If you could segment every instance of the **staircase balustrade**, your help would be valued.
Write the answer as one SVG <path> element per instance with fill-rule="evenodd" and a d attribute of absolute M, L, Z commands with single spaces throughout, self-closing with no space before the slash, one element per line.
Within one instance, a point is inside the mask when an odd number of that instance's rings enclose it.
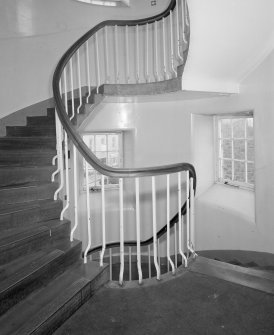
<path fill-rule="evenodd" d="M 60 60 L 55 71 L 53 81 L 53 89 L 56 105 L 57 169 L 52 177 L 53 181 L 59 175 L 60 185 L 53 198 L 63 197 L 65 204 L 60 217 L 62 221 L 72 202 L 69 196 L 73 195 L 74 224 L 71 231 L 72 241 L 79 222 L 79 211 L 78 196 L 79 192 L 78 167 L 78 156 L 84 159 L 86 182 L 87 231 L 88 241 L 83 255 L 85 264 L 88 256 L 100 251 L 100 266 L 109 257 L 111 279 L 115 255 L 113 249 L 118 247 L 120 260 L 119 283 L 122 284 L 124 280 L 125 256 L 129 259 L 129 278 L 132 278 L 132 248 L 136 248 L 136 254 L 139 284 L 143 281 L 142 266 L 142 258 L 147 256 L 149 277 L 152 275 L 151 256 L 155 267 L 157 280 L 161 277 L 160 254 L 160 238 L 165 237 L 167 242 L 166 255 L 169 269 L 174 273 L 178 263 L 178 252 L 181 257 L 183 265 L 187 266 L 189 254 L 195 255 L 194 244 L 194 195 L 196 187 L 196 176 L 194 167 L 188 163 L 184 163 L 144 168 L 113 168 L 102 163 L 86 145 L 77 129 L 77 118 L 84 110 L 84 104 L 94 103 L 94 99 L 99 93 L 103 84 L 124 85 L 156 82 L 177 77 L 176 67 L 185 64 L 189 41 L 189 21 L 186 0 L 172 0 L 164 12 L 151 18 L 129 21 L 121 21 L 115 20 L 102 22 L 93 28 L 71 46 Z M 107 242 L 106 233 L 106 202 L 105 181 L 107 177 L 119 178 L 119 242 Z M 93 238 L 95 233 L 94 224 L 91 219 L 92 207 L 90 200 L 90 192 L 88 170 L 89 165 L 101 174 L 101 205 L 102 239 L 99 245 L 94 245 Z M 151 177 L 152 225 L 153 238 L 141 241 L 141 226 L 146 223 L 141 222 L 140 199 L 140 178 Z M 134 179 L 135 187 L 136 241 L 124 241 L 125 230 L 124 209 L 124 183 L 130 179 Z M 158 232 L 157 212 L 156 183 L 159 176 L 166 176 L 166 214 L 166 223 Z M 176 215 L 170 219 L 170 178 L 171 174 L 177 174 L 178 206 Z M 182 173 L 186 183 L 185 197 L 186 203 L 182 199 Z M 174 237 L 174 261 L 171 256 L 171 232 L 172 228 Z M 69 147 L 72 161 L 69 167 Z M 149 247 L 145 253 L 141 250 L 145 246 Z M 184 234 L 184 215 L 186 226 L 186 234 Z M 108 248 L 109 256 L 105 256 Z M 125 247 L 129 248 L 126 254 Z"/>

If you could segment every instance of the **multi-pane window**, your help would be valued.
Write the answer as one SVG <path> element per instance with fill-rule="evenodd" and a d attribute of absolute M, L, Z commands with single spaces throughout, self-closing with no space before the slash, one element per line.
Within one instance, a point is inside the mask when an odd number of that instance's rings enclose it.
<path fill-rule="evenodd" d="M 117 167 L 117 168 L 122 166 L 122 161 L 123 157 L 122 152 L 122 133 L 115 132 L 110 132 L 106 133 L 96 133 L 88 134 L 83 136 L 83 140 L 100 161 L 105 164 L 112 167 Z M 88 165 L 88 184 L 90 189 L 96 189 L 101 187 L 101 174 Z M 116 186 L 119 182 L 117 178 L 116 178 L 105 177 L 105 185 L 112 186 Z M 86 184 L 84 180 L 84 189 Z"/>
<path fill-rule="evenodd" d="M 253 124 L 253 116 L 240 116 L 238 117 L 232 116 L 230 117 L 219 117 L 217 120 L 217 180 L 222 183 L 251 188 L 254 188 L 254 147 Z"/>

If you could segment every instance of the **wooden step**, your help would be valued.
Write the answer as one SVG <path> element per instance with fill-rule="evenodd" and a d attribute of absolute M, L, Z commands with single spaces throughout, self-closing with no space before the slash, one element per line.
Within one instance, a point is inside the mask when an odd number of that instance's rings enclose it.
<path fill-rule="evenodd" d="M 54 117 L 44 116 L 30 116 L 32 117 L 27 117 L 27 126 L 31 126 L 38 125 L 38 126 L 43 125 L 50 125 L 55 126 L 55 119 Z"/>
<path fill-rule="evenodd" d="M 6 187 L 27 184 L 25 183 L 42 182 L 50 182 L 51 180 L 52 173 L 56 170 L 56 166 L 49 166 L 29 167 L 21 166 L 16 167 L 6 166 L 7 167 L 0 166 L 0 187 Z"/>
<path fill-rule="evenodd" d="M 42 137 L 4 137 L 0 138 L 0 150 L 17 150 L 17 151 L 21 149 L 25 150 L 28 149 L 35 149 L 44 150 L 48 149 L 55 150 L 56 148 L 56 139 L 53 137 L 44 137 L 40 136 Z"/>
<path fill-rule="evenodd" d="M 64 251 L 56 249 L 51 250 L 46 254 L 23 266 L 0 283 L 0 297 L 1 301 L 0 310 L 1 315 L 11 307 L 39 288 L 46 285 L 47 283 L 55 278 L 80 259 L 81 249 L 81 242 L 76 241 L 72 243 L 70 248 Z"/>
<path fill-rule="evenodd" d="M 44 222 L 30 226 L 19 229 L 18 228 L 6 230 L 1 232 L 0 241 L 0 264 L 5 264 L 17 258 L 22 254 L 29 254 L 36 250 L 40 250 L 49 246 L 61 240 L 68 239 L 70 232 L 70 222 L 67 220 L 59 221 L 61 220 L 49 220 L 51 221 Z"/>
<path fill-rule="evenodd" d="M 85 302 L 92 296 L 97 289 L 108 281 L 108 273 L 109 269 L 106 265 L 101 269 L 97 263 L 91 262 L 84 264 L 80 263 L 67 270 L 44 288 L 30 295 L 23 301 L 19 303 L 11 309 L 4 315 L 0 319 L 0 327 L 2 335 L 11 334 L 51 334 L 67 319 Z"/>
<path fill-rule="evenodd" d="M 182 83 L 181 78 L 168 79 L 170 80 L 161 81 L 153 83 L 128 84 L 105 84 L 99 87 L 99 93 L 108 96 L 129 96 L 148 95 L 152 95 L 165 93 L 176 92 L 182 89 Z"/>
<path fill-rule="evenodd" d="M 50 137 L 54 137 L 56 136 L 56 132 L 55 125 L 33 125 L 31 126 L 7 126 L 6 129 L 6 137 L 38 137 L 43 136 Z"/>
<path fill-rule="evenodd" d="M 0 207 L 0 230 L 24 227 L 28 226 L 34 223 L 44 221 L 48 221 L 54 219 L 59 219 L 61 211 L 63 206 L 60 200 L 55 201 L 51 199 L 49 200 L 37 200 L 31 201 L 24 203 L 15 204 L 11 204 Z"/>
<path fill-rule="evenodd" d="M 21 148 L 21 150 L 10 150 L 7 148 L 0 150 L 0 166 L 35 166 L 48 165 L 52 165 L 52 159 L 56 154 L 56 150 L 51 150 L 47 149 L 41 146 L 37 149 L 25 149 Z"/>
<path fill-rule="evenodd" d="M 0 188 L 0 206 L 17 203 L 21 203 L 36 200 L 40 200 L 53 199 L 54 193 L 58 187 L 58 183 L 43 183 L 36 182 L 32 183 L 27 183 L 20 185 L 22 186 L 16 185 L 17 186 L 4 187 Z"/>
<path fill-rule="evenodd" d="M 198 256 L 193 263 L 189 267 L 190 271 L 196 272 L 218 278 L 241 285 L 269 293 L 274 294 L 274 274 L 270 272 L 250 268 L 246 268 L 239 266 L 210 259 L 204 257 Z"/>

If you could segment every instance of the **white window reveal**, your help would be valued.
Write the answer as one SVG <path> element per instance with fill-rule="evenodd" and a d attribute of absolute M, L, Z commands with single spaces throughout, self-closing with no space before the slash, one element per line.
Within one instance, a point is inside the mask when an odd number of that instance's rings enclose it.
<path fill-rule="evenodd" d="M 243 116 L 231 116 L 216 117 L 217 135 L 217 182 L 218 182 L 230 185 L 253 189 L 254 187 L 254 140 L 253 119 L 253 115 Z"/>
<path fill-rule="evenodd" d="M 97 133 L 87 134 L 83 136 L 83 140 L 100 161 L 104 164 L 109 166 L 118 168 L 123 166 L 123 142 L 122 144 L 123 137 L 121 132 L 106 132 L 102 133 Z M 101 188 L 101 174 L 88 165 L 88 175 L 89 179 L 88 181 L 89 189 L 94 190 Z M 105 185 L 108 187 L 116 187 L 119 183 L 118 178 L 105 177 Z M 85 179 L 83 184 L 86 185 Z"/>

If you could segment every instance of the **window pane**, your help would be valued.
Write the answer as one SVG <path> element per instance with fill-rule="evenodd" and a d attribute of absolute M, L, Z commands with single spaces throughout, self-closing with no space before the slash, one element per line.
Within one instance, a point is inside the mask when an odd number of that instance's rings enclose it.
<path fill-rule="evenodd" d="M 232 141 L 230 140 L 222 140 L 221 143 L 221 154 L 222 158 L 230 158 L 231 160 L 232 156 Z"/>
<path fill-rule="evenodd" d="M 234 180 L 236 181 L 243 182 L 247 181 L 245 179 L 245 162 L 234 161 Z"/>
<path fill-rule="evenodd" d="M 96 174 L 95 170 L 91 169 L 89 169 L 88 172 L 88 186 L 91 187 L 95 186 L 96 184 Z"/>
<path fill-rule="evenodd" d="M 248 118 L 247 121 L 247 137 L 249 137 L 253 138 L 253 118 Z"/>
<path fill-rule="evenodd" d="M 222 169 L 223 175 L 223 179 L 226 179 L 231 180 L 232 178 L 232 161 L 228 160 L 223 160 L 222 163 Z"/>
<path fill-rule="evenodd" d="M 245 136 L 245 119 L 234 119 L 233 122 L 233 137 L 236 138 L 244 138 Z"/>
<path fill-rule="evenodd" d="M 83 138 L 84 141 L 87 146 L 93 151 L 95 150 L 94 145 L 94 135 L 84 135 Z"/>
<path fill-rule="evenodd" d="M 222 119 L 220 120 L 221 124 L 221 132 L 220 137 L 225 138 L 231 138 L 231 119 Z"/>
<path fill-rule="evenodd" d="M 109 152 L 108 155 L 108 165 L 114 167 L 119 167 L 119 153 L 117 152 Z"/>
<path fill-rule="evenodd" d="M 100 134 L 96 135 L 95 146 L 96 146 L 95 149 L 96 153 L 98 151 L 105 151 L 107 150 L 107 146 L 106 135 L 98 135 Z"/>
<path fill-rule="evenodd" d="M 254 141 L 252 140 L 247 140 L 247 160 L 250 161 L 254 161 Z"/>
<path fill-rule="evenodd" d="M 252 163 L 248 163 L 247 166 L 247 175 L 248 183 L 253 184 L 254 184 L 255 180 L 254 175 L 254 164 Z"/>
<path fill-rule="evenodd" d="M 119 135 L 117 134 L 110 134 L 112 135 L 108 135 L 108 151 L 119 151 Z"/>
<path fill-rule="evenodd" d="M 96 152 L 96 155 L 103 164 L 107 164 L 107 153 L 105 152 Z"/>
<path fill-rule="evenodd" d="M 245 140 L 234 140 L 234 159 L 238 159 L 245 160 Z"/>

